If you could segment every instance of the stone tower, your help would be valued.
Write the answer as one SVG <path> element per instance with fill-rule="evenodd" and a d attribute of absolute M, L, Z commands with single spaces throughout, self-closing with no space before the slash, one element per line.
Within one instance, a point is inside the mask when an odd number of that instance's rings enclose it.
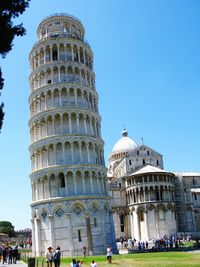
<path fill-rule="evenodd" d="M 31 139 L 30 149 L 31 165 L 31 172 L 30 176 L 32 189 L 32 226 L 33 250 L 36 256 L 44 255 L 48 246 L 60 246 L 65 256 L 83 255 L 83 247 L 86 247 L 88 254 L 104 254 L 108 243 L 115 247 L 115 239 L 110 200 L 106 187 L 106 169 L 104 163 L 104 143 L 101 137 L 101 120 L 98 110 L 98 95 L 95 88 L 95 75 L 93 69 L 93 54 L 91 48 L 84 38 L 84 28 L 80 21 L 75 17 L 65 14 L 56 14 L 44 19 L 39 25 L 37 31 L 38 41 L 33 47 L 29 56 L 31 69 L 30 80 L 30 94 L 29 101 L 31 114 L 29 123 Z"/>

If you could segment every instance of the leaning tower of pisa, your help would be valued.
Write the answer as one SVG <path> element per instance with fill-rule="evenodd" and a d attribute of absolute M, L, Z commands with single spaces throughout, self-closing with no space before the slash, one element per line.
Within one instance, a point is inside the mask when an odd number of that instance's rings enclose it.
<path fill-rule="evenodd" d="M 84 28 L 80 21 L 75 17 L 65 14 L 55 14 L 44 19 L 39 25 L 37 31 L 38 41 L 33 47 L 29 56 L 31 70 L 30 77 L 30 94 L 29 101 L 31 113 L 29 123 L 31 139 L 30 149 L 31 165 L 31 172 L 30 176 L 32 189 L 32 228 L 33 250 L 36 256 L 44 255 L 47 247 L 53 247 L 60 246 L 64 256 L 71 256 L 82 255 L 85 246 L 88 254 L 104 254 L 107 244 L 111 244 L 115 248 L 115 236 L 109 196 L 106 187 L 106 169 L 104 163 L 104 143 L 101 136 L 101 120 L 98 110 L 98 94 L 95 87 L 95 75 L 93 69 L 93 52 L 84 37 Z"/>

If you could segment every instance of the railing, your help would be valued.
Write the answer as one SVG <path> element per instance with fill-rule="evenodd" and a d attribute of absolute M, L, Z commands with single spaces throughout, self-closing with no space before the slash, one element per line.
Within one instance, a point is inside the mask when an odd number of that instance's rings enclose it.
<path fill-rule="evenodd" d="M 35 43 L 32 49 L 32 50 L 41 43 L 48 39 L 50 39 L 60 37 L 66 37 L 74 40 L 78 40 L 78 41 L 82 42 L 91 49 L 89 42 L 84 38 L 83 40 L 76 38 L 74 38 L 71 34 L 65 33 L 61 33 L 57 34 L 52 34 L 52 36 L 49 36 L 51 35 L 45 37 L 42 39 L 41 39 Z"/>
<path fill-rule="evenodd" d="M 42 20 L 42 22 L 49 18 L 51 18 L 55 16 L 66 16 L 71 18 L 77 21 L 82 25 L 82 22 L 76 17 L 72 15 L 65 13 L 57 13 L 50 15 L 46 17 Z"/>

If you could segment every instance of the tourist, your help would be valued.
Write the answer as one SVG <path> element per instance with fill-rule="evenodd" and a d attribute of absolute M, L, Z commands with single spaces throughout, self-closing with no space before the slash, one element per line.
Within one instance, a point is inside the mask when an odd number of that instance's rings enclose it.
<path fill-rule="evenodd" d="M 16 264 L 17 260 L 18 252 L 18 246 L 14 246 L 16 247 L 13 249 L 13 264 Z"/>
<path fill-rule="evenodd" d="M 97 267 L 97 265 L 95 261 L 93 259 L 92 262 L 90 265 L 90 267 Z"/>
<path fill-rule="evenodd" d="M 0 263 L 3 257 L 3 248 L 0 244 Z"/>
<path fill-rule="evenodd" d="M 47 267 L 52 267 L 53 257 L 53 251 L 52 247 L 48 247 L 47 250 L 46 255 L 46 259 Z"/>
<path fill-rule="evenodd" d="M 59 267 L 60 266 L 60 262 L 61 254 L 59 245 L 56 249 L 56 251 L 54 253 L 53 257 L 54 265 L 55 267 Z"/>
<path fill-rule="evenodd" d="M 107 247 L 107 257 L 108 263 L 112 263 L 112 248 L 109 244 Z"/>
<path fill-rule="evenodd" d="M 77 267 L 82 267 L 83 261 L 79 259 L 78 261 L 77 259 L 76 266 Z"/>
<path fill-rule="evenodd" d="M 83 250 L 84 259 L 86 256 L 86 247 L 84 245 Z"/>
<path fill-rule="evenodd" d="M 71 267 L 77 267 L 77 262 L 75 258 L 73 258 L 71 263 Z"/>
<path fill-rule="evenodd" d="M 13 262 L 13 251 L 12 247 L 9 246 L 7 252 L 7 256 L 8 264 L 12 264 Z"/>
<path fill-rule="evenodd" d="M 8 249 L 9 248 L 5 247 L 3 249 L 3 265 L 6 261 L 7 262 Z"/>

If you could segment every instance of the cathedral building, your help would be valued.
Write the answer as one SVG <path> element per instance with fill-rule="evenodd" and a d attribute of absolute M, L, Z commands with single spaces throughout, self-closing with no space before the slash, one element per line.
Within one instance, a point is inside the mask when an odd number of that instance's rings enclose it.
<path fill-rule="evenodd" d="M 85 31 L 81 22 L 75 17 L 65 14 L 56 14 L 44 19 L 37 28 L 38 41 L 34 45 L 29 56 L 31 70 L 30 77 L 30 94 L 29 98 L 30 110 L 30 118 L 29 123 L 31 139 L 30 149 L 31 165 L 31 173 L 32 201 L 31 205 L 32 215 L 32 229 L 33 251 L 36 256 L 44 256 L 47 248 L 60 246 L 64 256 L 74 256 L 83 255 L 83 247 L 86 247 L 87 254 L 104 254 L 109 243 L 116 250 L 114 226 L 110 199 L 106 184 L 106 169 L 104 161 L 104 143 L 101 136 L 101 119 L 98 109 L 98 94 L 95 87 L 95 75 L 93 69 L 93 53 L 90 46 L 84 37 Z"/>
<path fill-rule="evenodd" d="M 108 182 L 109 192 L 112 199 L 112 205 L 116 237 L 118 239 L 122 237 L 144 241 L 163 238 L 164 237 L 170 237 L 179 233 L 197 234 L 200 230 L 200 173 L 193 172 L 183 173 L 175 173 L 164 170 L 163 158 L 162 155 L 151 148 L 143 144 L 137 145 L 132 139 L 128 137 L 128 133 L 124 128 L 121 138 L 114 146 L 111 154 L 109 158 L 108 171 Z"/>

